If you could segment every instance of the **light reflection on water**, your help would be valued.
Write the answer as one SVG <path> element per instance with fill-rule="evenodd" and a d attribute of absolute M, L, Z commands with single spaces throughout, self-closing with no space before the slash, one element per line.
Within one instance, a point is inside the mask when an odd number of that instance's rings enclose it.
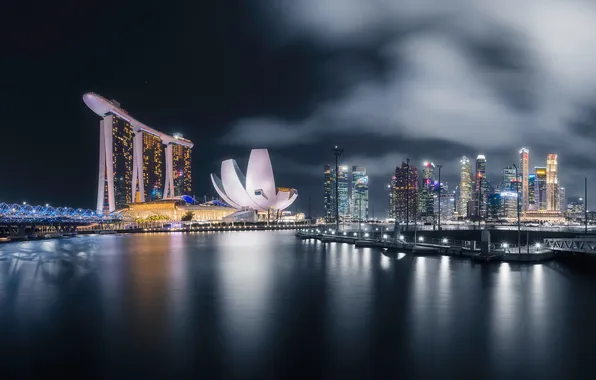
<path fill-rule="evenodd" d="M 246 378 L 284 378 L 289 374 L 309 378 L 321 373 L 320 377 L 433 377 L 447 373 L 469 378 L 513 377 L 520 373 L 529 378 L 573 377 L 571 371 L 587 370 L 592 362 L 578 360 L 572 370 L 561 363 L 596 352 L 581 340 L 595 334 L 596 308 L 591 300 L 596 289 L 593 278 L 553 263 L 532 266 L 502 263 L 477 264 L 461 259 L 387 252 L 343 244 L 296 240 L 291 232 L 267 232 L 261 231 L 181 234 L 114 235 L 1 245 L 2 254 L 13 259 L 0 261 L 0 345 L 21 347 L 19 354 L 46 356 L 57 367 L 64 364 L 64 357 L 80 357 L 106 371 L 124 368 L 133 373 L 213 374 L 217 377 Z M 52 341 L 56 350 L 42 350 L 41 338 Z M 17 363 L 17 357 L 5 361 Z"/>

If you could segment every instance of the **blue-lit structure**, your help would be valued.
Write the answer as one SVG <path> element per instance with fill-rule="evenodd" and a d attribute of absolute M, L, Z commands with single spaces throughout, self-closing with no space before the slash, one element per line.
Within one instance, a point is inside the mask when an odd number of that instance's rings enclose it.
<path fill-rule="evenodd" d="M 0 203 L 0 223 L 26 223 L 45 224 L 50 223 L 75 224 L 82 225 L 96 223 L 118 221 L 122 217 L 117 213 L 103 214 L 91 209 L 75 209 L 67 207 L 36 206 L 25 204 L 21 205 L 15 204 Z"/>

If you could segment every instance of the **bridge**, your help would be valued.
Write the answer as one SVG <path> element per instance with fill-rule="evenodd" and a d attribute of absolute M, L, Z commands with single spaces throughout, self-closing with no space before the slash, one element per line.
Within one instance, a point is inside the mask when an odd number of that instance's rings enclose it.
<path fill-rule="evenodd" d="M 545 247 L 553 251 L 564 252 L 580 253 L 584 253 L 590 255 L 596 255 L 596 236 L 593 235 L 591 236 L 568 238 L 563 238 L 545 239 L 544 242 Z"/>
<path fill-rule="evenodd" d="M 0 237 L 23 238 L 41 233 L 47 234 L 56 233 L 75 233 L 78 226 L 85 226 L 93 224 L 101 224 L 112 223 L 121 219 L 120 215 L 116 213 L 103 214 L 93 210 L 80 208 L 76 209 L 65 207 L 40 206 L 0 203 Z"/>

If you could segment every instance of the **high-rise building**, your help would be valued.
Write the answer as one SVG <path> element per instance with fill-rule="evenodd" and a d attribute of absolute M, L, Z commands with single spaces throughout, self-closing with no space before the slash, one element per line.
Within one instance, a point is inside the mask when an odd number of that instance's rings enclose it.
<path fill-rule="evenodd" d="M 546 175 L 546 198 L 546 207 L 547 211 L 560 211 L 559 197 L 558 192 L 559 192 L 558 175 L 558 171 L 557 154 L 548 154 L 547 158 Z"/>
<path fill-rule="evenodd" d="M 437 216 L 439 212 L 439 196 L 441 199 L 440 203 L 441 217 L 441 221 L 446 221 L 454 219 L 455 205 L 455 192 L 449 192 L 444 188 L 441 192 L 437 191 L 434 195 L 434 212 Z"/>
<path fill-rule="evenodd" d="M 547 211 L 547 205 L 546 198 L 547 200 L 546 171 L 546 167 L 535 167 L 535 173 L 536 177 L 535 182 L 535 206 L 537 210 L 542 211 Z"/>
<path fill-rule="evenodd" d="M 429 220 L 433 218 L 434 212 L 434 196 L 435 184 L 433 180 L 433 176 L 435 167 L 434 163 L 430 162 L 423 162 L 423 179 L 422 188 L 420 189 L 419 204 L 419 210 L 421 218 L 425 218 Z"/>
<path fill-rule="evenodd" d="M 500 191 L 511 191 L 514 185 L 514 181 L 516 180 L 516 171 L 514 167 L 512 166 L 508 166 L 504 168 L 503 168 L 502 172 L 501 181 L 500 186 L 499 184 Z"/>
<path fill-rule="evenodd" d="M 172 145 L 173 163 L 173 177 L 175 196 L 190 195 L 192 194 L 191 152 L 190 147 L 174 144 L 176 145 Z M 183 136 L 177 135 L 178 140 Z"/>
<path fill-rule="evenodd" d="M 335 170 L 327 163 L 324 167 L 324 197 L 325 219 L 327 223 L 333 223 L 335 220 Z"/>
<path fill-rule="evenodd" d="M 471 164 L 469 160 L 466 156 L 463 156 L 460 161 L 460 176 L 459 193 L 459 197 L 457 209 L 459 216 L 463 217 L 470 216 L 468 211 L 471 200 L 472 188 L 472 175 Z"/>
<path fill-rule="evenodd" d="M 536 203 L 536 190 L 535 192 L 536 184 L 536 174 L 534 173 L 535 174 L 530 174 L 528 177 L 528 210 L 532 211 L 536 211 L 537 210 Z"/>
<path fill-rule="evenodd" d="M 192 194 L 192 184 L 190 160 L 190 151 L 193 146 L 192 142 L 183 138 L 179 135 L 170 136 L 156 130 L 138 121 L 121 108 L 118 102 L 108 100 L 94 93 L 88 93 L 83 96 L 85 104 L 103 119 L 100 122 L 100 155 L 99 164 L 97 210 L 101 212 L 112 212 L 134 202 L 143 202 L 160 198 L 172 198 L 176 196 L 174 189 L 173 180 L 175 170 L 181 171 L 184 178 L 182 189 L 185 194 Z M 173 148 L 185 150 L 184 165 L 174 168 Z"/>
<path fill-rule="evenodd" d="M 559 195 L 560 211 L 562 212 L 566 212 L 567 208 L 567 202 L 566 191 L 564 187 L 559 187 Z"/>
<path fill-rule="evenodd" d="M 519 153 L 520 155 L 521 182 L 521 201 L 520 199 L 521 207 L 521 211 L 524 212 L 528 210 L 529 200 L 529 150 L 525 148 L 522 148 Z"/>
<path fill-rule="evenodd" d="M 387 214 L 388 218 L 395 218 L 396 209 L 395 198 L 395 193 L 396 179 L 395 175 L 393 175 L 390 184 L 387 185 L 388 192 L 389 196 L 389 208 Z"/>
<path fill-rule="evenodd" d="M 395 176 L 394 196 L 396 212 L 396 217 L 399 222 L 409 221 L 411 224 L 417 217 L 418 191 L 418 171 L 416 167 L 402 163 L 401 168 L 400 166 L 396 167 Z"/>
<path fill-rule="evenodd" d="M 518 195 L 521 196 L 518 192 L 510 191 L 505 192 L 501 192 L 501 217 L 505 219 L 516 219 L 517 215 Z M 521 199 L 520 201 L 520 210 L 521 208 Z"/>
<path fill-rule="evenodd" d="M 344 218 L 348 216 L 350 211 L 349 206 L 349 168 L 346 166 L 340 166 L 338 174 L 338 206 L 339 216 Z"/>
<path fill-rule="evenodd" d="M 473 214 L 474 216 L 482 218 L 486 216 L 487 208 L 487 202 L 489 194 L 489 188 L 486 175 L 486 157 L 483 155 L 478 155 L 476 162 L 475 178 L 474 199 L 474 203 Z"/>
<path fill-rule="evenodd" d="M 368 191 L 368 177 L 366 174 L 366 168 L 359 166 L 352 166 L 352 184 L 351 207 L 351 213 L 353 218 L 361 219 L 368 219 L 368 198 L 369 200 Z"/>
<path fill-rule="evenodd" d="M 163 144 L 160 137 L 149 133 L 143 133 L 143 184 L 146 201 L 151 201 L 162 198 L 164 187 L 164 160 L 165 152 Z M 140 202 L 141 197 L 139 188 L 141 184 L 139 183 L 136 190 L 135 202 Z"/>

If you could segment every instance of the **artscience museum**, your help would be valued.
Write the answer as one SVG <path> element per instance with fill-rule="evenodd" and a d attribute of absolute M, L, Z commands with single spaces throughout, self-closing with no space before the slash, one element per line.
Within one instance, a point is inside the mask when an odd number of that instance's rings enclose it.
<path fill-rule="evenodd" d="M 221 167 L 221 179 L 215 174 L 211 174 L 211 179 L 215 189 L 224 202 L 240 211 L 274 214 L 287 208 L 297 199 L 298 193 L 296 189 L 276 187 L 270 157 L 267 149 L 253 149 L 250 155 L 245 177 L 234 159 L 229 159 L 222 162 Z"/>

